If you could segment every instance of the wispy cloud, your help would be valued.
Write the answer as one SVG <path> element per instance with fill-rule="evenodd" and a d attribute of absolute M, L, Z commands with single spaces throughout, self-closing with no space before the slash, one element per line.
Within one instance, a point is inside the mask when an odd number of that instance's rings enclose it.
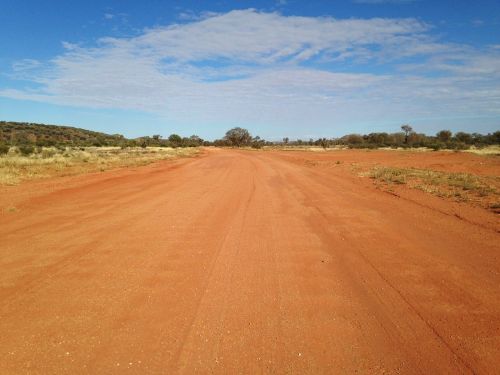
<path fill-rule="evenodd" d="M 472 25 L 476 27 L 480 27 L 485 25 L 485 24 L 484 20 L 480 19 L 473 19 L 471 22 Z"/>
<path fill-rule="evenodd" d="M 199 12 L 195 12 L 191 10 L 187 9 L 189 10 L 185 10 L 178 14 L 178 19 L 182 21 L 197 21 L 216 16 L 219 14 L 217 12 L 207 11 Z"/>
<path fill-rule="evenodd" d="M 12 70 L 15 72 L 19 72 L 33 69 L 39 67 L 41 64 L 41 62 L 37 60 L 31 59 L 24 59 L 22 60 L 16 61 L 16 62 L 12 64 Z"/>
<path fill-rule="evenodd" d="M 43 73 L 38 70 L 30 78 L 39 87 L 22 90 L 10 88 L 0 89 L 0 96 L 83 107 L 134 109 L 158 114 L 177 123 L 266 124 L 300 126 L 312 122 L 325 126 L 369 119 L 393 119 L 408 116 L 487 113 L 500 114 L 500 58 L 498 49 L 491 48 L 479 51 L 471 47 L 441 43 L 430 35 L 431 26 L 415 19 L 337 19 L 326 17 L 289 17 L 276 13 L 265 13 L 250 9 L 222 14 L 201 15 L 185 23 L 144 30 L 139 36 L 131 38 L 102 38 L 93 47 L 83 47 L 70 43 L 65 44 L 65 52 L 44 65 Z M 383 67 L 383 73 L 373 74 L 373 66 Z"/>

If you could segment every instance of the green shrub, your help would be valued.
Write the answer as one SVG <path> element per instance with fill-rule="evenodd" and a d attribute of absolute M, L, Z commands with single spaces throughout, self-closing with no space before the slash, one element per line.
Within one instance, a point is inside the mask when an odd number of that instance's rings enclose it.
<path fill-rule="evenodd" d="M 22 155 L 27 156 L 33 154 L 33 153 L 35 150 L 33 146 L 29 145 L 22 145 L 20 146 L 19 147 L 19 151 L 20 151 Z"/>
<path fill-rule="evenodd" d="M 8 153 L 10 148 L 9 146 L 4 144 L 0 144 L 0 155 L 3 155 Z"/>
<path fill-rule="evenodd" d="M 470 148 L 470 145 L 468 145 L 462 142 L 454 142 L 450 144 L 450 149 L 457 150 L 465 150 Z"/>
<path fill-rule="evenodd" d="M 428 145 L 428 147 L 435 151 L 437 151 L 443 148 L 445 146 L 441 143 L 439 143 L 435 142 L 437 143 L 432 143 Z"/>

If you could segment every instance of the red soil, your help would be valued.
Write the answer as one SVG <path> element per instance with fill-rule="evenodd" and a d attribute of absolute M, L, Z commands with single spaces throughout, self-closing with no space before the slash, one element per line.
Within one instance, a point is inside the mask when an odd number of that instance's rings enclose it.
<path fill-rule="evenodd" d="M 203 157 L 99 174 L 34 182 L 0 189 L 0 336 L 0 374 L 47 373 L 103 374 L 114 373 L 162 374 L 181 373 L 403 373 L 407 374 L 462 373 L 493 373 L 498 370 L 500 354 L 500 254 L 498 218 L 491 212 L 464 204 L 452 203 L 418 192 L 408 191 L 404 197 L 387 194 L 347 170 L 348 163 L 380 163 L 499 175 L 499 160 L 464 154 L 344 151 L 325 153 L 211 150 Z M 346 163 L 336 166 L 336 159 Z"/>

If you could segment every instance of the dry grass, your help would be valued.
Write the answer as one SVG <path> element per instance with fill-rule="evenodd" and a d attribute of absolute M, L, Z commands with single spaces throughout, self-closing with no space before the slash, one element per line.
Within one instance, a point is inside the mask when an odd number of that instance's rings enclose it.
<path fill-rule="evenodd" d="M 465 201 L 478 203 L 482 206 L 494 209 L 500 205 L 500 176 L 480 176 L 467 173 L 454 173 L 430 170 L 426 169 L 406 168 L 382 167 L 377 167 L 361 175 L 367 176 L 384 185 L 403 185 L 445 198 L 450 198 L 459 201 Z"/>
<path fill-rule="evenodd" d="M 302 145 L 274 145 L 270 146 L 264 146 L 263 149 L 269 151 L 269 150 L 288 151 L 298 151 L 321 152 L 327 152 L 343 150 L 347 150 L 349 148 L 346 146 L 335 145 L 327 148 L 326 149 L 320 146 Z"/>
<path fill-rule="evenodd" d="M 493 145 L 488 147 L 480 148 L 475 148 L 473 145 L 469 150 L 465 150 L 464 152 L 475 153 L 473 154 L 484 155 L 500 155 L 500 145 Z"/>
<path fill-rule="evenodd" d="M 389 151 L 408 152 L 431 152 L 434 151 L 430 148 L 424 147 L 411 147 L 407 148 L 399 147 L 395 148 L 391 147 L 380 147 L 377 149 L 382 150 Z"/>
<path fill-rule="evenodd" d="M 324 152 L 343 150 L 350 150 L 349 146 L 337 145 L 333 145 L 325 149 L 320 146 L 300 145 L 275 145 L 271 146 L 264 146 L 263 150 L 297 151 Z M 486 146 L 488 147 L 478 148 L 472 145 L 470 149 L 464 150 L 458 150 L 446 149 L 444 148 L 438 151 L 445 152 L 465 152 L 480 155 L 500 155 L 500 145 Z M 353 148 L 356 150 L 364 151 L 368 152 L 376 150 L 392 151 L 413 153 L 418 152 L 423 153 L 435 151 L 431 148 L 425 147 L 411 147 L 407 148 L 401 147 L 377 147 L 375 148 Z"/>
<path fill-rule="evenodd" d="M 99 148 L 95 146 L 83 149 L 79 148 L 59 150 L 55 148 L 45 148 L 34 154 L 27 156 L 20 155 L 14 148 L 6 155 L 0 156 L 0 184 L 9 185 L 17 184 L 22 181 L 46 177 L 71 175 L 108 170 L 114 168 L 121 167 L 145 165 L 159 160 L 193 156 L 200 151 L 195 148 L 159 148 L 154 147 L 146 148 L 132 148 L 122 149 L 114 147 Z"/>

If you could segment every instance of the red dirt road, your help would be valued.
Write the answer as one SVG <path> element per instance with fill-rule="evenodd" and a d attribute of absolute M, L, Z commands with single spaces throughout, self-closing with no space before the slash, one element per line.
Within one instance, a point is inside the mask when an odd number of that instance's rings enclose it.
<path fill-rule="evenodd" d="M 468 221 L 437 206 L 444 204 L 434 197 L 424 204 L 421 195 L 406 200 L 386 193 L 341 168 L 314 168 L 297 160 L 306 154 L 213 150 L 198 158 L 81 177 L 2 188 L 0 205 L 15 207 L 0 214 L 0 374 L 123 374 L 222 373 L 226 374 L 291 373 L 301 374 L 344 373 L 458 374 L 465 373 L 496 374 L 500 365 L 500 250 L 497 218 L 485 211 L 486 223 Z M 462 216 L 476 212 L 463 207 Z"/>

